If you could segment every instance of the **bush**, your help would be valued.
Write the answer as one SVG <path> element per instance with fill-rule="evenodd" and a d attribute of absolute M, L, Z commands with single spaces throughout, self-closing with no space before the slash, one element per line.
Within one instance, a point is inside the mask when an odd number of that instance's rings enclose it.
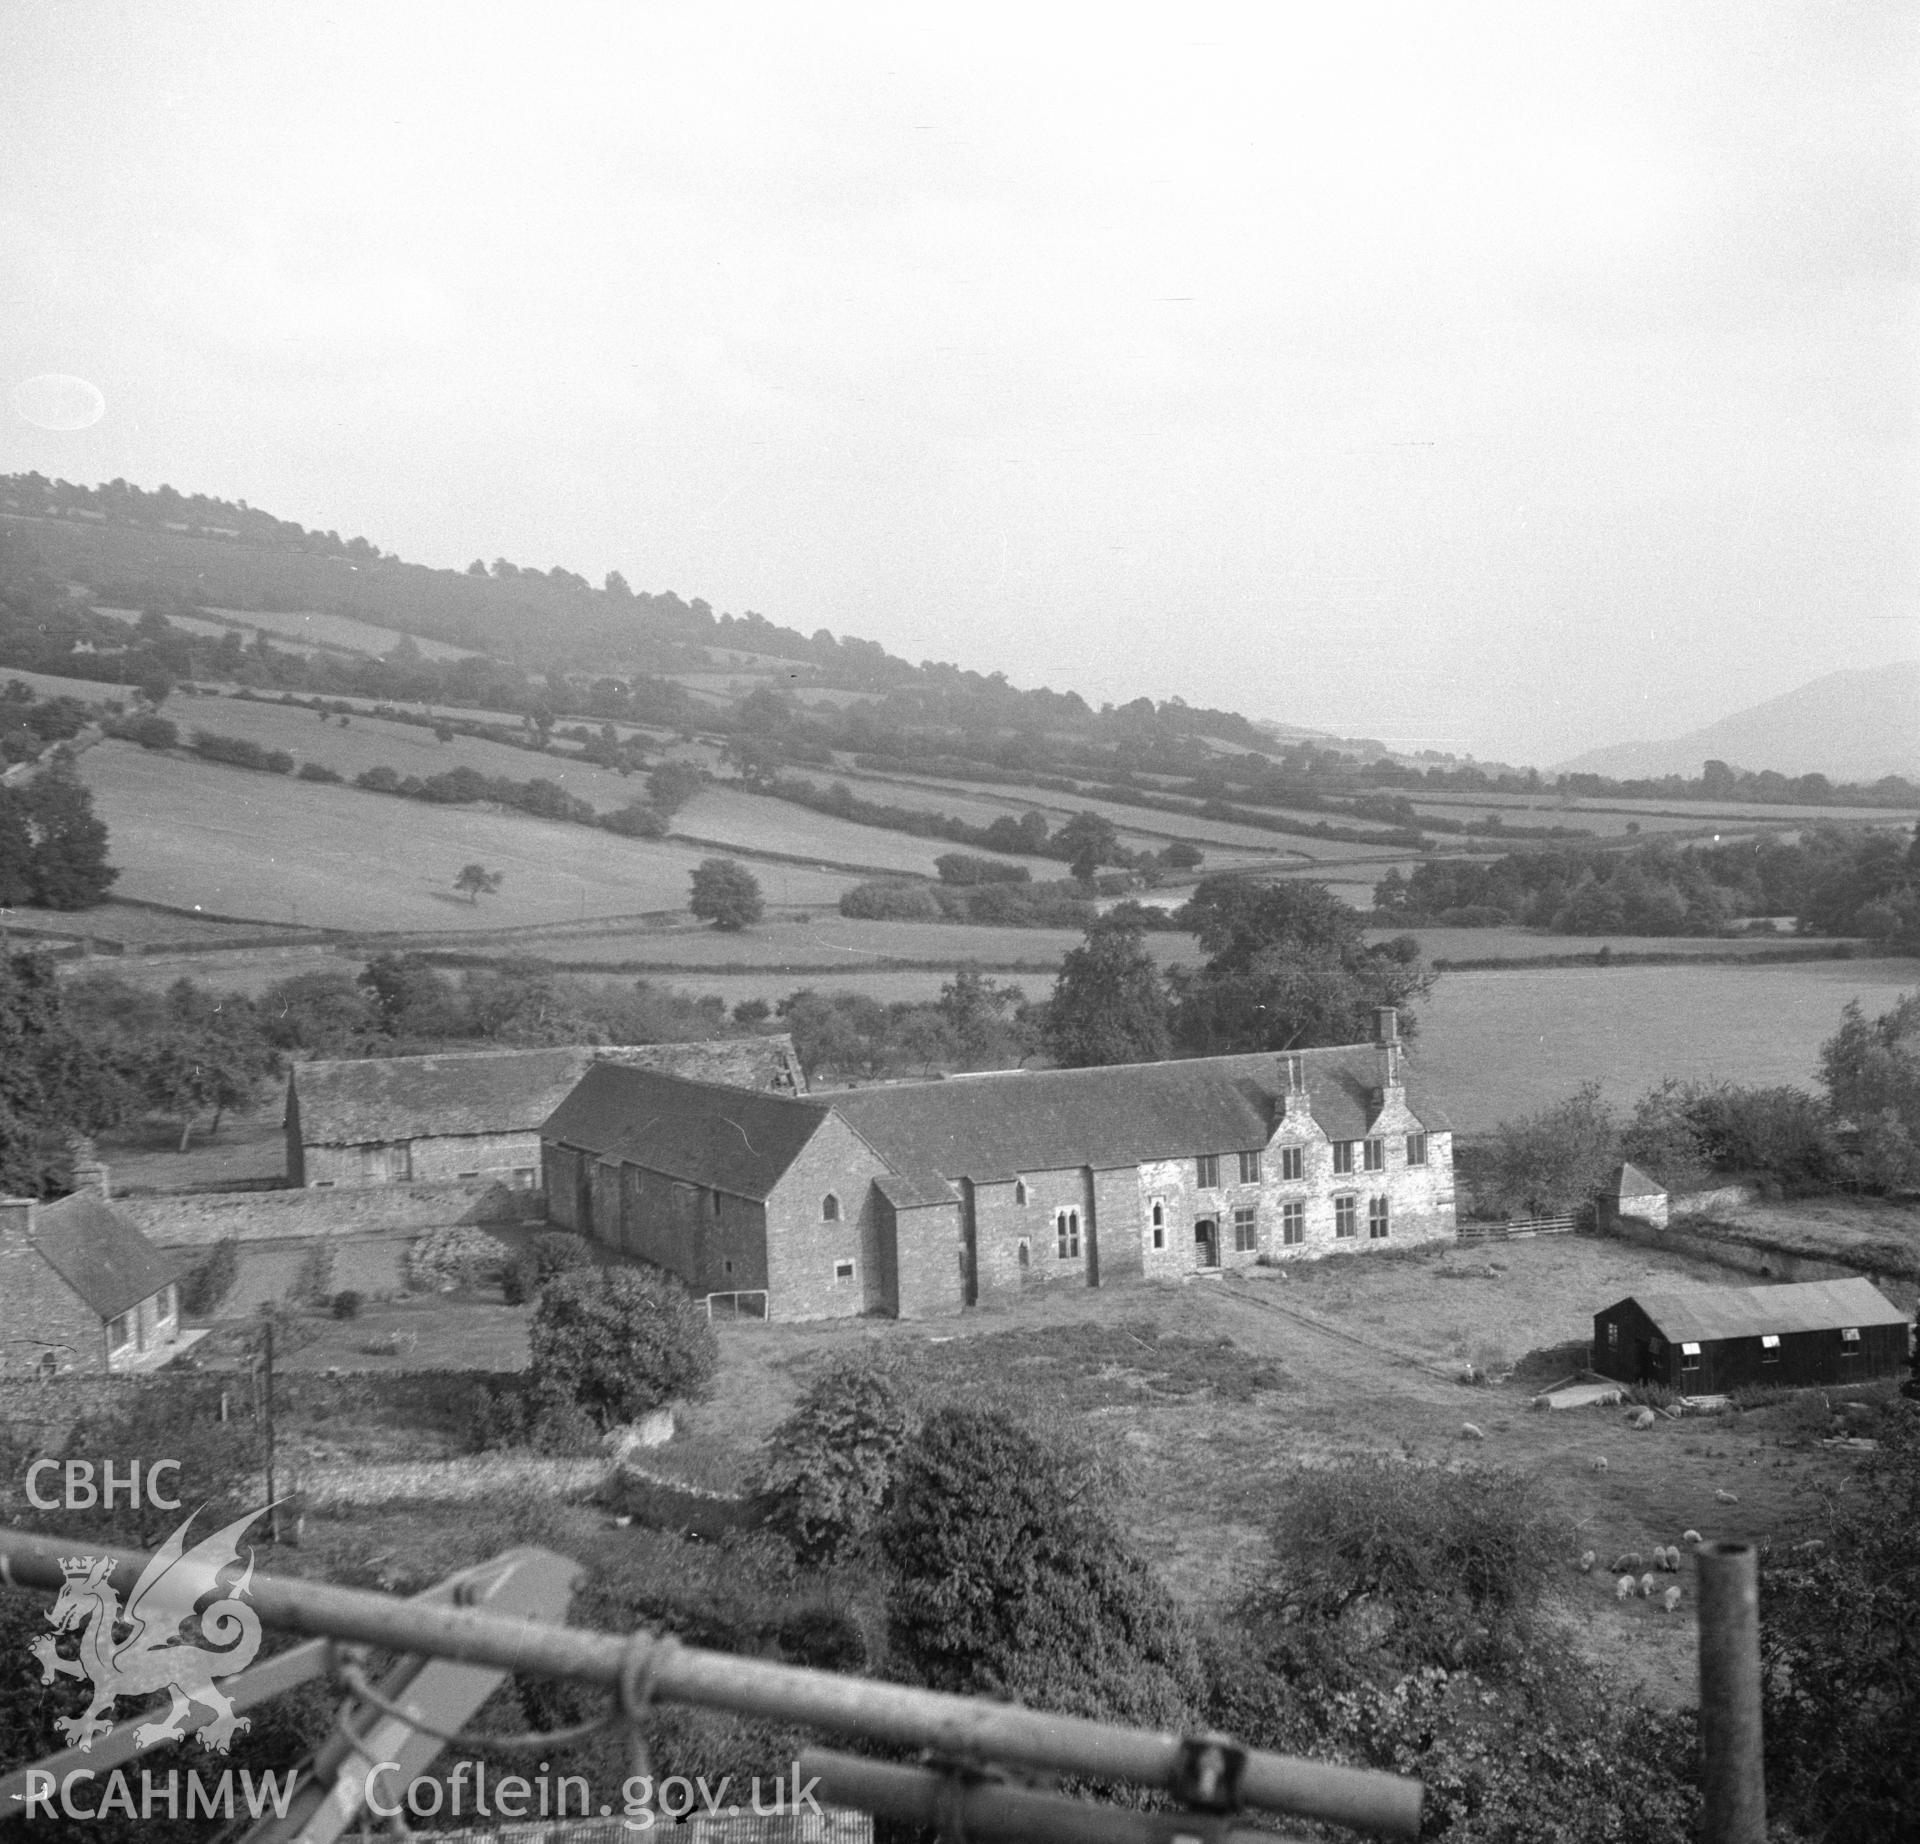
<path fill-rule="evenodd" d="M 892 1509 L 878 1531 L 889 1572 L 888 1627 L 893 1661 L 910 1678 L 936 1689 L 1012 1697 L 1032 1705 L 1112 1721 L 1171 1728 L 1188 1726 L 1202 1693 L 1198 1651 L 1178 1605 L 1130 1545 L 1087 1480 L 1080 1458 L 999 1411 L 947 1406 L 934 1413 L 900 1463 Z"/>
<path fill-rule="evenodd" d="M 910 1426 L 907 1412 L 891 1379 L 857 1358 L 835 1362 L 807 1388 L 793 1414 L 769 1437 L 767 1460 L 756 1489 L 769 1503 L 769 1522 L 787 1536 L 803 1559 L 814 1564 L 837 1562 L 864 1543 L 888 1502 L 897 1458 Z"/>
<path fill-rule="evenodd" d="M 705 1313 L 674 1278 L 653 1270 L 587 1268 L 559 1275 L 543 1287 L 530 1330 L 529 1378 L 541 1400 L 574 1402 L 601 1427 L 631 1421 L 675 1398 L 697 1398 L 707 1391 L 718 1365 L 718 1342 Z"/>
<path fill-rule="evenodd" d="M 295 767 L 294 758 L 285 751 L 269 750 L 250 739 L 229 736 L 197 729 L 193 735 L 191 749 L 204 759 L 253 770 L 289 775 Z"/>
<path fill-rule="evenodd" d="M 318 1307 L 327 1303 L 332 1295 L 336 1252 L 332 1243 L 323 1241 L 314 1245 L 303 1257 L 287 1295 L 288 1300 L 298 1305 Z"/>
<path fill-rule="evenodd" d="M 1783 1187 L 1798 1189 L 1824 1187 L 1841 1176 L 1842 1158 L 1830 1115 L 1814 1095 L 1794 1087 L 1748 1088 L 1725 1086 L 1697 1092 L 1689 1111 L 1705 1153 L 1718 1170 L 1759 1172 Z"/>
<path fill-rule="evenodd" d="M 419 1293 L 471 1289 L 498 1279 L 507 1261 L 507 1250 L 497 1239 L 471 1226 L 448 1226 L 423 1235 L 409 1247 L 406 1264 L 408 1286 Z"/>
<path fill-rule="evenodd" d="M 343 775 L 324 764 L 308 761 L 303 763 L 299 768 L 297 778 L 304 781 L 319 783 L 339 783 L 343 781 Z"/>
<path fill-rule="evenodd" d="M 174 749 L 179 746 L 179 732 L 171 721 L 155 715 L 144 714 L 113 720 L 102 726 L 106 734 L 135 743 L 144 748 L 156 750 Z"/>
<path fill-rule="evenodd" d="M 186 1314 L 195 1318 L 212 1316 L 230 1295 L 237 1279 L 239 1264 L 239 1247 L 237 1239 L 228 1237 L 214 1244 L 207 1254 L 187 1272 L 180 1285 L 180 1303 Z"/>
<path fill-rule="evenodd" d="M 364 1296 L 359 1290 L 343 1289 L 333 1295 L 330 1304 L 330 1310 L 333 1318 L 342 1321 L 350 1321 L 358 1317 L 364 1303 Z"/>
<path fill-rule="evenodd" d="M 943 883 L 952 886 L 972 886 L 989 883 L 1027 883 L 1032 876 L 1026 866 L 997 859 L 980 857 L 962 853 L 948 853 L 935 858 L 935 866 Z"/>
<path fill-rule="evenodd" d="M 1275 1563 L 1253 1598 L 1256 1613 L 1331 1627 L 1354 1610 L 1365 1609 L 1368 1648 L 1405 1669 L 1475 1667 L 1516 1659 L 1553 1559 L 1557 1532 L 1535 1483 L 1524 1475 L 1499 1469 L 1442 1470 L 1367 1455 L 1291 1474 L 1271 1528 Z"/>
<path fill-rule="evenodd" d="M 598 1258 L 591 1244 L 578 1234 L 561 1229 L 542 1233 L 533 1243 L 533 1254 L 537 1270 L 537 1281 L 542 1284 L 560 1274 L 598 1265 Z"/>
<path fill-rule="evenodd" d="M 646 839 L 664 838 L 669 830 L 668 818 L 651 805 L 634 802 L 600 816 L 598 823 L 602 828 L 622 836 Z"/>
<path fill-rule="evenodd" d="M 832 1606 L 816 1604 L 798 1608 L 783 1620 L 776 1635 L 782 1650 L 792 1662 L 811 1668 L 844 1673 L 863 1673 L 870 1663 L 870 1651 L 864 1631 L 848 1612 Z"/>
<path fill-rule="evenodd" d="M 538 1291 L 541 1281 L 540 1267 L 537 1257 L 530 1253 L 523 1253 L 507 1263 L 501 1277 L 501 1283 L 504 1302 L 511 1306 L 521 1305 L 533 1298 Z"/>
<path fill-rule="evenodd" d="M 1617 1129 L 1596 1083 L 1588 1083 L 1564 1101 L 1536 1113 L 1499 1123 L 1474 1184 L 1476 1205 L 1510 1213 L 1554 1215 L 1573 1211 L 1588 1203 L 1619 1157 Z"/>
<path fill-rule="evenodd" d="M 857 884 L 845 891 L 839 902 L 839 912 L 847 918 L 919 921 L 936 921 L 942 918 L 942 907 L 932 890 L 922 884 L 884 880 Z"/>

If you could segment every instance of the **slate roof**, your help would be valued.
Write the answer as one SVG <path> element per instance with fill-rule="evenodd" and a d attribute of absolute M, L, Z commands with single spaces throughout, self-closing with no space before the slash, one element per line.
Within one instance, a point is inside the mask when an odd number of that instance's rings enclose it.
<path fill-rule="evenodd" d="M 1284 1061 L 1278 1055 L 1260 1054 L 1074 1070 L 1022 1071 L 834 1093 L 831 1104 L 895 1169 L 990 1181 L 1028 1172 L 1079 1166 L 1110 1170 L 1151 1160 L 1252 1150 L 1266 1146 L 1287 1093 Z M 1297 1052 L 1315 1120 L 1331 1139 L 1361 1139 L 1378 1112 L 1379 1051 L 1365 1044 Z M 1408 1106 L 1425 1127 L 1446 1131 L 1447 1119 L 1410 1083 Z"/>
<path fill-rule="evenodd" d="M 1631 1198 L 1666 1195 L 1665 1189 L 1630 1163 L 1622 1163 L 1602 1187 L 1600 1195 L 1619 1198 Z"/>
<path fill-rule="evenodd" d="M 569 1046 L 400 1057 L 298 1063 L 289 1077 L 290 1106 L 296 1097 L 302 1145 L 354 1145 L 439 1137 L 535 1131 L 596 1062 L 608 1061 L 674 1072 L 696 1079 L 744 1088 L 793 1091 L 802 1084 L 790 1036 L 783 1034 L 726 1040 L 637 1046 Z"/>
<path fill-rule="evenodd" d="M 542 1138 L 634 1164 L 698 1186 L 763 1201 L 831 1113 L 821 1102 L 693 1081 L 650 1070 L 599 1062 L 589 1069 L 541 1127 Z"/>
<path fill-rule="evenodd" d="M 958 1194 L 948 1182 L 937 1175 L 929 1174 L 882 1175 L 873 1181 L 895 1210 L 958 1203 Z"/>
<path fill-rule="evenodd" d="M 1866 1279 L 1852 1278 L 1743 1288 L 1689 1288 L 1646 1292 L 1629 1296 L 1671 1342 L 1709 1342 L 1726 1339 L 1867 1326 L 1905 1325 L 1908 1318 Z"/>
<path fill-rule="evenodd" d="M 103 1321 L 112 1319 L 154 1295 L 179 1276 L 180 1268 L 151 1245 L 138 1230 L 95 1192 L 88 1190 L 34 1209 L 32 1239 L 44 1258 Z"/>

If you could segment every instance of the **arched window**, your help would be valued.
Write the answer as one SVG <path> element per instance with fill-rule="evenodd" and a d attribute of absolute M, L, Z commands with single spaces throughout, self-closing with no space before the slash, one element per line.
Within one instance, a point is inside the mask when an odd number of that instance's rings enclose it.
<path fill-rule="evenodd" d="M 1028 1190 L 1023 1179 L 1017 1179 L 1014 1188 L 1014 1200 L 1017 1206 L 1025 1206 L 1028 1202 Z"/>
<path fill-rule="evenodd" d="M 1163 1200 L 1155 1199 L 1152 1204 L 1151 1220 L 1154 1227 L 1163 1227 L 1165 1219 Z"/>
<path fill-rule="evenodd" d="M 821 1208 L 823 1220 L 831 1222 L 840 1220 L 840 1201 L 836 1194 L 830 1192 L 823 1197 Z"/>
<path fill-rule="evenodd" d="M 1017 1243 L 1017 1263 L 1019 1268 L 1024 1270 L 1029 1268 L 1031 1259 L 1029 1239 L 1022 1237 Z"/>

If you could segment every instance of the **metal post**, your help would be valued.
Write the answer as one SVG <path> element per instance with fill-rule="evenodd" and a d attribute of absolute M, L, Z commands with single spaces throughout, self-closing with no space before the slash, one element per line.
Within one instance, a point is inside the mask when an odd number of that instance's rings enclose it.
<path fill-rule="evenodd" d="M 1183 1737 L 681 1645 L 657 1658 L 651 1680 L 654 1697 L 927 1750 L 955 1760 L 990 1762 L 1093 1780 L 1120 1780 L 1179 1793 L 1188 1777 L 1193 1746 Z M 362 1642 L 390 1651 L 494 1665 L 513 1671 L 617 1687 L 635 1652 L 627 1636 L 505 1617 L 476 1608 L 432 1606 L 319 1582 L 256 1574 L 249 1595 L 264 1624 L 295 1632 Z M 1237 1791 L 1241 1806 L 1319 1819 L 1409 1840 L 1419 1833 L 1423 1790 L 1418 1780 L 1250 1750 L 1239 1765 Z M 71 1543 L 12 1530 L 0 1530 L 0 1585 L 59 1590 L 66 1580 L 59 1556 Z M 150 1557 L 90 1546 L 115 1560 L 114 1582 L 126 1591 Z"/>
<path fill-rule="evenodd" d="M 1765 1844 L 1766 1832 L 1760 1681 L 1757 1556 L 1751 1544 L 1710 1543 L 1696 1550 L 1699 1605 L 1700 1713 L 1702 1748 L 1703 1844 Z"/>

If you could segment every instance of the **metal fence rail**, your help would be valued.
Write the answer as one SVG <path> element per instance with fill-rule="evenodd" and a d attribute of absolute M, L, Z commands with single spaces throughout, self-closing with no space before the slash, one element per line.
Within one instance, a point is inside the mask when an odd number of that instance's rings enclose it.
<path fill-rule="evenodd" d="M 1251 1808 L 1327 1821 L 1396 1838 L 1414 1838 L 1419 1829 L 1423 1788 L 1415 1780 L 1240 1748 L 1224 1738 L 1177 1736 L 705 1650 L 647 1633 L 618 1635 L 510 1618 L 472 1608 L 407 1601 L 324 1583 L 254 1575 L 249 1598 L 264 1625 L 317 1637 L 608 1687 L 635 1722 L 645 1710 L 632 1707 L 636 1683 L 646 1685 L 643 1700 L 691 1704 L 894 1744 L 958 1766 L 1002 1766 L 1161 1790 L 1207 1812 Z M 0 1529 L 0 1583 L 58 1592 L 66 1578 L 58 1554 L 72 1543 Z M 150 1559 L 138 1553 L 93 1548 L 115 1561 L 114 1580 L 125 1592 Z M 1054 1801 L 1065 1814 L 1078 1809 L 1071 1801 Z"/>

